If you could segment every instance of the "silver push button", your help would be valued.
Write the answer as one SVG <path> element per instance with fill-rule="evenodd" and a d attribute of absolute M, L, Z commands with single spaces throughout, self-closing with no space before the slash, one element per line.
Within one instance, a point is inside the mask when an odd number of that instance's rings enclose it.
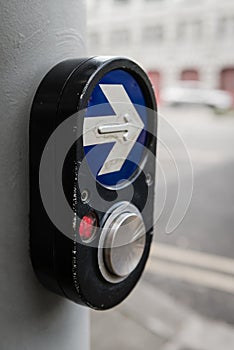
<path fill-rule="evenodd" d="M 99 266 L 102 273 L 106 280 L 117 283 L 128 277 L 136 268 L 140 261 L 144 251 L 146 236 L 145 228 L 142 216 L 136 207 L 130 203 L 122 202 L 119 206 L 112 211 L 104 224 L 100 241 L 99 252 Z"/>

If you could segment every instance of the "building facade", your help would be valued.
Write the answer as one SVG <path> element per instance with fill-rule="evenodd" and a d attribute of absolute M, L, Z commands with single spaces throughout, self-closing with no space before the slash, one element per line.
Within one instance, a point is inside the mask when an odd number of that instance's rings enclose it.
<path fill-rule="evenodd" d="M 121 55 L 128 56 L 138 61 L 148 72 L 155 86 L 160 90 L 161 87 L 170 85 L 179 80 L 201 80 L 209 88 L 220 88 L 232 92 L 234 97 L 234 0 L 228 0 L 117 0 L 88 0 L 88 36 L 89 54 L 94 55 Z"/>

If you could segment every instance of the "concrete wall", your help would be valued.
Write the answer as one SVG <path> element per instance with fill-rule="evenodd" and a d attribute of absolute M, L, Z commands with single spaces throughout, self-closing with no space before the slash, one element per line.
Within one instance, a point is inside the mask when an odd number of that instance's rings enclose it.
<path fill-rule="evenodd" d="M 0 350 L 87 350 L 89 346 L 89 319 L 87 310 L 52 294 L 44 289 L 35 278 L 29 256 L 29 201 L 28 150 L 28 129 L 30 109 L 33 97 L 40 81 L 48 70 L 58 62 L 67 58 L 85 56 L 85 14 L 84 1 L 78 0 L 0 0 L 0 140 Z"/>

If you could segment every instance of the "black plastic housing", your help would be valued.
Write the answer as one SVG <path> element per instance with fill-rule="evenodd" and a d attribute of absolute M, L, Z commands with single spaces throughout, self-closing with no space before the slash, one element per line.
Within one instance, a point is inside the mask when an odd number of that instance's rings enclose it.
<path fill-rule="evenodd" d="M 146 243 L 144 253 L 140 262 L 137 267 L 125 281 L 113 284 L 105 280 L 99 270 L 97 258 L 97 247 L 81 243 L 73 231 L 73 225 L 71 221 L 71 231 L 67 236 L 60 232 L 50 219 L 44 207 L 40 193 L 39 178 L 39 172 L 41 159 L 46 143 L 56 128 L 65 120 L 78 111 L 85 109 L 95 86 L 105 74 L 114 69 L 123 69 L 132 74 L 139 84 L 143 92 L 148 109 L 152 111 L 152 115 L 149 119 L 151 124 L 148 128 L 151 132 L 147 137 L 147 147 L 152 154 L 156 155 L 156 138 L 157 120 L 156 115 L 157 107 L 152 86 L 145 72 L 134 62 L 126 58 L 106 57 L 91 57 L 64 61 L 55 66 L 45 77 L 38 88 L 32 106 L 30 124 L 30 247 L 32 263 L 36 274 L 43 285 L 50 290 L 77 303 L 99 310 L 109 309 L 124 300 L 139 280 L 142 273 L 149 254 L 152 237 L 154 202 L 154 191 L 149 191 L 145 177 L 146 172 L 155 176 L 155 162 L 145 161 L 144 170 L 133 180 L 134 194 L 132 202 L 141 212 L 147 200 L 151 209 L 143 218 L 150 228 L 146 235 Z M 72 147 L 66 157 L 63 168 L 62 179 L 64 191 L 68 202 L 79 218 L 92 210 L 92 202 L 86 203 L 82 202 L 79 188 L 77 186 L 76 178 L 80 162 L 84 159 L 83 141 L 80 137 Z M 87 183 L 97 186 L 99 195 L 111 204 L 117 193 L 123 202 L 127 196 L 127 189 L 109 189 L 99 184 L 93 184 L 93 178 L 87 166 L 84 176 Z M 101 227 L 106 208 L 96 213 Z M 76 124 L 78 128 L 83 128 L 83 120 L 82 115 Z M 74 188 L 76 188 L 76 201 L 74 204 Z M 56 201 L 56 194 L 52 200 Z"/>

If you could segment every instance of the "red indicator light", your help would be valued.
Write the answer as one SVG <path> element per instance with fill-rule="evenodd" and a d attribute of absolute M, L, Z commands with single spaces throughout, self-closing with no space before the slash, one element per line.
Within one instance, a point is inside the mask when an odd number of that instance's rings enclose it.
<path fill-rule="evenodd" d="M 94 213 L 90 213 L 86 215 L 81 219 L 81 220 L 79 228 L 79 233 L 82 240 L 83 241 L 87 243 L 91 241 L 95 238 L 95 236 L 97 229 L 97 218 L 95 214 Z"/>

